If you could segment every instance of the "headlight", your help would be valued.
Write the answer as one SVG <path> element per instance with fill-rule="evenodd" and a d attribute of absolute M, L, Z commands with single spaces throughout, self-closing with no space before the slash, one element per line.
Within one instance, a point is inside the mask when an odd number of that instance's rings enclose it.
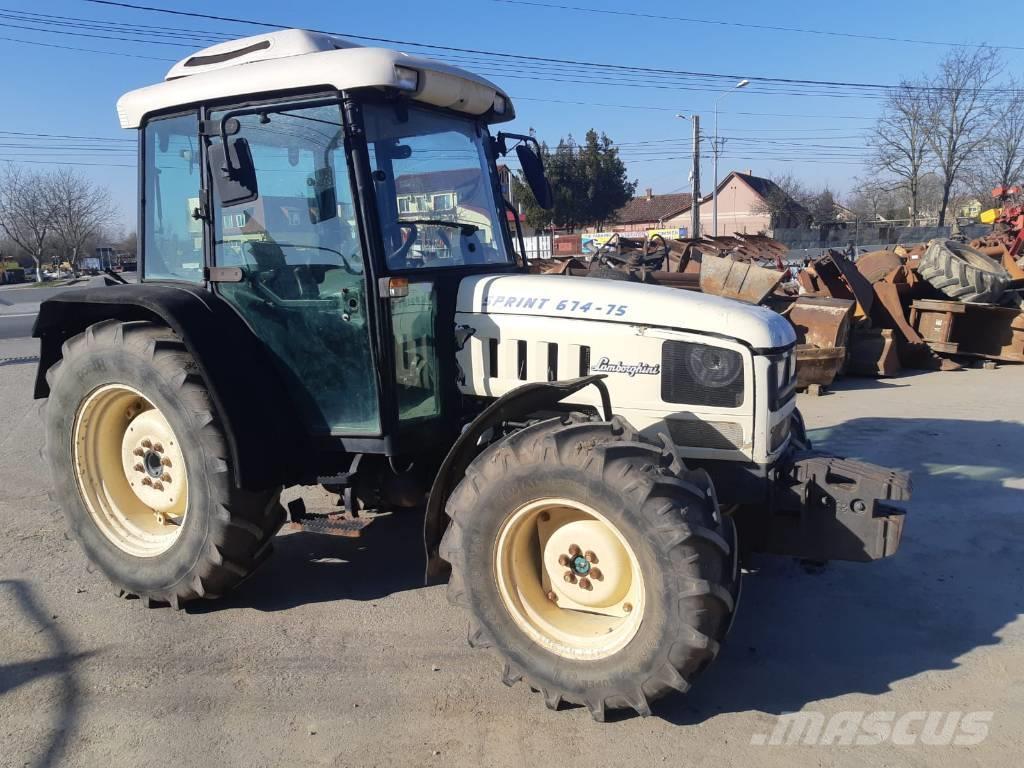
<path fill-rule="evenodd" d="M 687 364 L 696 382 L 701 385 L 713 388 L 727 387 L 734 382 L 742 373 L 742 359 L 739 354 L 734 351 L 716 347 L 693 345 L 687 357 Z"/>
<path fill-rule="evenodd" d="M 720 407 L 737 407 L 742 405 L 744 393 L 743 358 L 739 352 L 726 348 L 680 341 L 665 341 L 662 351 L 662 369 L 661 392 L 663 401 L 671 403 Z"/>

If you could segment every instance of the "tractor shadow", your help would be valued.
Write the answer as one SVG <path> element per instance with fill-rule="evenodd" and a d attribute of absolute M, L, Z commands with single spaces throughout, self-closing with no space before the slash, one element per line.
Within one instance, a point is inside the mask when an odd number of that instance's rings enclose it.
<path fill-rule="evenodd" d="M 0 663 L 0 697 L 40 679 L 57 677 L 57 689 L 47 708 L 53 707 L 54 715 L 48 728 L 43 722 L 43 711 L 39 713 L 39 733 L 44 734 L 45 744 L 33 759 L 23 755 L 19 759 L 19 765 L 41 768 L 62 765 L 68 756 L 68 747 L 76 734 L 81 707 L 82 693 L 75 666 L 93 653 L 73 653 L 71 643 L 60 627 L 47 612 L 30 584 L 20 580 L 0 580 L 0 589 L 12 595 L 17 608 L 29 626 L 34 626 L 32 633 L 45 639 L 50 655 L 25 661 Z"/>
<path fill-rule="evenodd" d="M 185 608 L 190 613 L 205 613 L 237 608 L 248 608 L 269 612 L 287 610 L 301 605 L 342 600 L 372 601 L 395 593 L 424 587 L 423 511 L 400 510 L 377 520 L 365 529 L 358 539 L 300 532 L 275 537 L 273 555 L 239 589 L 217 601 L 196 601 Z"/>
<path fill-rule="evenodd" d="M 1024 557 L 1024 460 L 1018 450 L 1024 443 L 1024 424 L 1001 421 L 857 418 L 828 429 L 809 430 L 816 448 L 912 472 L 914 490 L 902 543 L 895 557 L 875 564 L 831 562 L 821 573 L 810 575 L 791 559 L 760 557 L 745 579 L 740 611 L 717 662 L 686 696 L 672 696 L 654 705 L 655 714 L 675 724 L 698 724 L 721 713 L 757 711 L 772 714 L 798 711 L 810 703 L 852 693 L 879 694 L 889 691 L 895 682 L 926 672 L 956 669 L 964 656 L 975 649 L 1000 643 L 1001 630 L 1024 614 Z"/>

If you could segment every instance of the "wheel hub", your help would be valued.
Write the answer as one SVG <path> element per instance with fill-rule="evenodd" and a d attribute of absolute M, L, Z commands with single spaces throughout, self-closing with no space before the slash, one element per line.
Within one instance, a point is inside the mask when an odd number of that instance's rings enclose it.
<path fill-rule="evenodd" d="M 578 575 L 585 576 L 591 572 L 591 564 L 583 555 L 578 555 L 572 559 L 572 565 L 573 569 Z"/>
<path fill-rule="evenodd" d="M 159 519 L 166 520 L 166 516 L 161 514 L 171 512 L 178 506 L 178 500 L 182 497 L 184 460 L 177 440 L 168 422 L 158 409 L 152 408 L 137 415 L 129 422 L 122 441 L 122 461 L 125 475 L 134 494 L 157 514 Z"/>
<path fill-rule="evenodd" d="M 162 457 L 160 453 L 153 450 L 145 452 L 143 460 L 144 467 L 148 475 L 153 478 L 161 477 L 163 473 L 163 467 L 161 461 Z"/>

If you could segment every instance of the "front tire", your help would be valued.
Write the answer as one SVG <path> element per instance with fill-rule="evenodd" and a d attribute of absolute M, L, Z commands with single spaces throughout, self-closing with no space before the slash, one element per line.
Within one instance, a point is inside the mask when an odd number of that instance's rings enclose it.
<path fill-rule="evenodd" d="M 729 626 L 739 586 L 732 528 L 720 519 L 706 473 L 683 471 L 672 453 L 650 444 L 623 421 L 597 422 L 575 415 L 534 424 L 489 447 L 471 465 L 446 506 L 451 521 L 440 552 L 452 565 L 449 600 L 468 609 L 470 617 L 469 641 L 475 647 L 493 647 L 504 660 L 503 680 L 508 685 L 525 678 L 554 710 L 562 701 L 586 705 L 596 720 L 603 720 L 608 709 L 632 708 L 641 715 L 650 715 L 650 702 L 673 690 L 685 691 L 717 654 Z M 581 588 L 582 578 L 600 567 L 604 572 L 586 588 Z"/>
<path fill-rule="evenodd" d="M 279 501 L 280 488 L 256 493 L 237 489 L 232 480 L 232 465 L 225 436 L 193 358 L 172 330 L 154 323 L 107 321 L 98 323 L 64 343 L 62 359 L 47 372 L 50 394 L 45 407 L 45 456 L 51 470 L 56 500 L 64 511 L 72 535 L 123 596 L 137 596 L 147 604 L 170 604 L 176 607 L 191 599 L 220 597 L 242 582 L 270 553 L 272 539 L 286 517 Z"/>

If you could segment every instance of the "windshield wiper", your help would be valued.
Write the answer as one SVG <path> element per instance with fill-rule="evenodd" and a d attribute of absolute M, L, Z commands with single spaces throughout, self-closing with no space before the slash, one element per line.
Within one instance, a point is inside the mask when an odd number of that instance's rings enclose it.
<path fill-rule="evenodd" d="M 472 235 L 480 229 L 475 225 L 467 223 L 455 221 L 438 219 L 417 219 L 399 218 L 399 224 L 407 223 L 430 226 L 441 226 L 460 229 L 463 235 Z"/>

